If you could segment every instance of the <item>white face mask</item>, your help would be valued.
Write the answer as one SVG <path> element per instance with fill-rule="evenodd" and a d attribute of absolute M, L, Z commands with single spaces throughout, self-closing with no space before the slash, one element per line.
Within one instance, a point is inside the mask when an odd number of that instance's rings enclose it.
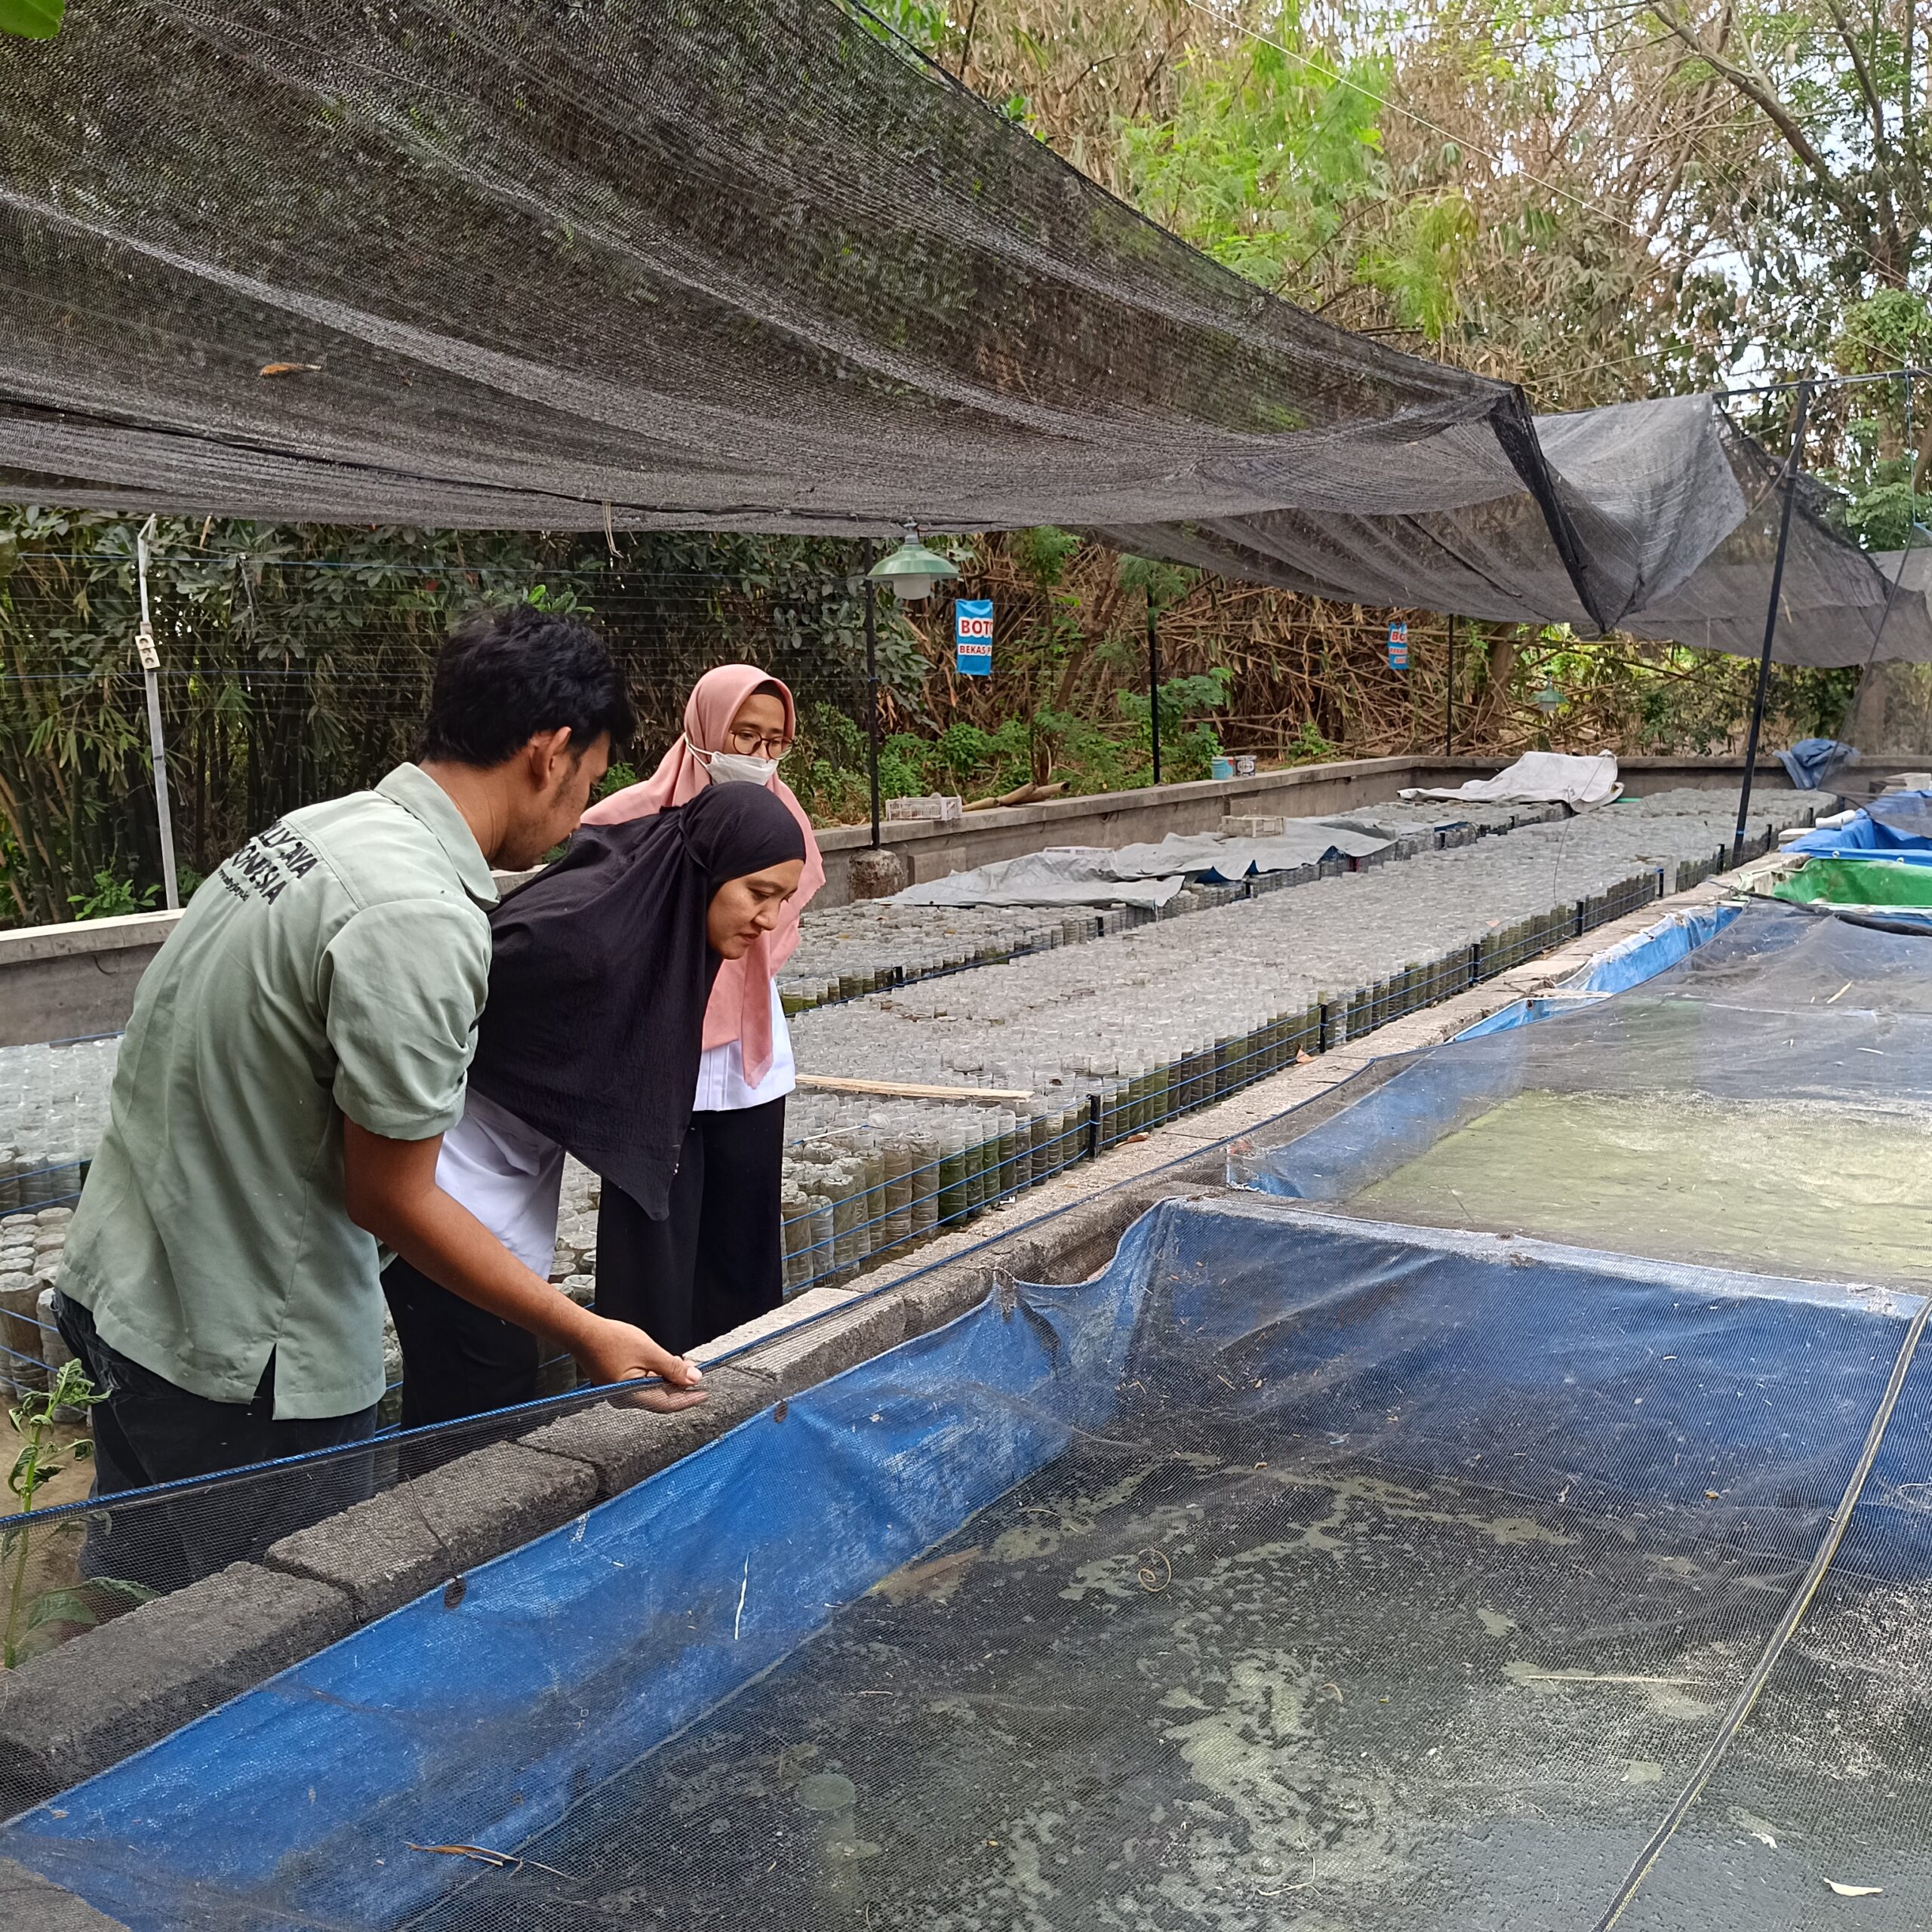
<path fill-rule="evenodd" d="M 731 752 L 706 751 L 694 746 L 690 747 L 694 755 L 706 768 L 714 783 L 743 783 L 766 786 L 774 777 L 778 768 L 777 761 Z"/>

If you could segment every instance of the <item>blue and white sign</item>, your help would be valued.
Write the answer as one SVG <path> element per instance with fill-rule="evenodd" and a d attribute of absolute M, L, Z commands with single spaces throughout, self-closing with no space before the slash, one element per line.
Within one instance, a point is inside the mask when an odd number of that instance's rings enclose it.
<path fill-rule="evenodd" d="M 1387 648 L 1387 661 L 1389 668 L 1405 670 L 1408 666 L 1408 629 L 1405 620 L 1392 620 L 1389 626 Z"/>
<path fill-rule="evenodd" d="M 992 600 L 958 598 L 955 599 L 955 669 L 961 675 L 990 676 L 995 612 Z"/>

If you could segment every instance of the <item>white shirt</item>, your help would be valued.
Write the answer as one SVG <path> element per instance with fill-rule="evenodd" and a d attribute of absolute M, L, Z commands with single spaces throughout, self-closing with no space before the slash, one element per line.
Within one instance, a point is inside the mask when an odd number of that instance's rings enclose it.
<path fill-rule="evenodd" d="M 555 1257 L 564 1149 L 471 1088 L 467 1091 L 463 1116 L 444 1137 L 438 1162 L 436 1183 L 487 1227 L 515 1257 L 540 1277 L 549 1278 Z"/>
<path fill-rule="evenodd" d="M 771 984 L 772 1060 L 764 1078 L 754 1086 L 746 1080 L 740 1042 L 734 1041 L 703 1051 L 694 1109 L 694 1112 L 718 1112 L 738 1110 L 761 1106 L 790 1094 L 796 1084 L 795 1062 L 776 980 Z"/>
<path fill-rule="evenodd" d="M 547 1278 L 554 1261 L 564 1149 L 472 1088 L 466 1094 L 464 1115 L 444 1137 L 437 1167 L 437 1184 L 472 1214 L 531 1271 Z M 795 1062 L 776 983 L 772 987 L 773 1059 L 764 1079 L 754 1086 L 746 1081 L 740 1044 L 734 1041 L 703 1052 L 694 1111 L 731 1111 L 762 1105 L 791 1093 L 795 1086 Z"/>

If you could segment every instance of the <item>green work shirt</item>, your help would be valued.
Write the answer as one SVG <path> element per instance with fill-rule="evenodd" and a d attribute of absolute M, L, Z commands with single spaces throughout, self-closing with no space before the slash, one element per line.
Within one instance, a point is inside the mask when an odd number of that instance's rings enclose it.
<path fill-rule="evenodd" d="M 413 1142 L 441 1134 L 460 1118 L 476 1024 L 485 1000 L 492 944 L 486 909 L 497 897 L 485 857 L 452 800 L 428 774 L 405 763 L 368 791 L 295 811 L 252 839 L 206 881 L 141 981 L 115 1069 L 109 1126 L 88 1177 L 65 1251 L 60 1289 L 90 1309 L 103 1341 L 171 1383 L 217 1401 L 251 1401 L 272 1355 L 277 1418 L 331 1418 L 378 1401 L 385 1388 L 378 1244 L 346 1211 L 342 1115 L 383 1137 Z"/>

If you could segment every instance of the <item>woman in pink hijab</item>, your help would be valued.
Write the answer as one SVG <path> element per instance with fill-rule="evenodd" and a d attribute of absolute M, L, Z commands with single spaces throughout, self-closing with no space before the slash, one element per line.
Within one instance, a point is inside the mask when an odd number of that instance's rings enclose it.
<path fill-rule="evenodd" d="M 618 823 L 689 801 L 709 784 L 756 783 L 774 793 L 798 820 L 806 844 L 804 873 L 774 928 L 720 969 L 706 1013 L 697 1094 L 665 1220 L 652 1222 L 620 1189 L 605 1185 L 598 1217 L 596 1312 L 639 1323 L 665 1347 L 679 1354 L 778 1306 L 783 1294 L 780 1187 L 786 1097 L 795 1086 L 795 1063 L 774 976 L 798 945 L 799 914 L 826 879 L 822 858 L 807 816 L 777 772 L 795 735 L 795 706 L 788 688 L 754 666 L 731 663 L 707 672 L 694 687 L 684 710 L 684 734 L 649 778 L 604 798 L 584 814 L 586 825 Z"/>

